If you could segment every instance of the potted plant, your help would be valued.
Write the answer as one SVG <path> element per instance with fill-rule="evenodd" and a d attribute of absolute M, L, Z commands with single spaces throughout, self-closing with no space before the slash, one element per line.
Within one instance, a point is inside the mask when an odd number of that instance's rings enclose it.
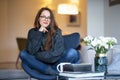
<path fill-rule="evenodd" d="M 109 49 L 113 48 L 114 45 L 117 44 L 117 39 L 113 37 L 104 37 L 102 36 L 98 37 L 94 37 L 89 35 L 84 38 L 83 39 L 84 43 L 89 46 L 91 47 L 88 49 L 92 49 L 95 50 L 96 54 L 95 55 L 95 71 L 101 71 L 99 72 L 103 71 L 106 71 L 107 73 L 106 69 L 107 71 L 107 54 L 106 54 Z"/>

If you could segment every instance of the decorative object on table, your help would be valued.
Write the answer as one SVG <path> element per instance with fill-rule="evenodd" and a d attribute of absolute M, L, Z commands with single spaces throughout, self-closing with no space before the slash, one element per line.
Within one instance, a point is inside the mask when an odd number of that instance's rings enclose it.
<path fill-rule="evenodd" d="M 102 72 L 104 71 L 107 72 L 107 65 L 108 61 L 107 58 L 107 54 L 106 54 L 108 50 L 112 48 L 117 42 L 116 38 L 112 37 L 104 37 L 102 36 L 98 37 L 88 36 L 84 38 L 83 41 L 87 44 L 85 45 L 92 46 L 88 49 L 92 49 L 95 50 L 96 54 L 95 55 L 95 60 L 94 58 L 95 64 L 94 63 L 95 67 L 95 71 Z"/>
<path fill-rule="evenodd" d="M 95 71 L 101 72 L 105 72 L 103 71 L 107 72 L 107 68 L 108 60 L 106 54 L 96 54 L 94 59 L 95 61 Z"/>

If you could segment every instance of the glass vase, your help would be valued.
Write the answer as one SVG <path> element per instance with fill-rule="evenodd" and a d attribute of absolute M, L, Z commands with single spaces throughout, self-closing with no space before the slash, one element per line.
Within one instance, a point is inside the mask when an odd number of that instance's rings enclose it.
<path fill-rule="evenodd" d="M 103 72 L 107 73 L 107 66 L 108 62 L 107 55 L 104 53 L 97 53 L 99 54 L 95 54 L 94 63 L 95 67 L 95 71 L 99 72 Z"/>

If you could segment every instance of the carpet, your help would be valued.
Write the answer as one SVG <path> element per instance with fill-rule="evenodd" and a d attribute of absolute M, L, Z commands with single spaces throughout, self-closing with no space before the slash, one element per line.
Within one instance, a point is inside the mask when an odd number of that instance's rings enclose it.
<path fill-rule="evenodd" d="M 10 69 L 2 69 L 4 70 L 0 70 L 0 80 L 28 80 L 29 76 L 29 75 L 24 72 L 24 70 Z"/>

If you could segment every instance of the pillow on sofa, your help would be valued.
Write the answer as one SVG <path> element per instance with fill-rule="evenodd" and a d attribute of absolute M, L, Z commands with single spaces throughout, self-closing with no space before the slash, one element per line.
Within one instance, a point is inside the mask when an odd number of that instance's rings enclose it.
<path fill-rule="evenodd" d="M 113 54 L 112 62 L 109 66 L 108 64 L 108 72 L 112 72 L 110 71 L 114 72 L 112 71 L 116 72 L 117 70 L 117 74 L 119 72 L 120 74 L 120 48 L 118 53 L 118 51 L 115 51 L 117 52 Z"/>
<path fill-rule="evenodd" d="M 63 36 L 64 40 L 65 48 L 67 49 L 72 48 L 76 49 L 80 44 L 80 34 L 78 33 L 71 33 L 73 34 L 68 34 Z"/>

